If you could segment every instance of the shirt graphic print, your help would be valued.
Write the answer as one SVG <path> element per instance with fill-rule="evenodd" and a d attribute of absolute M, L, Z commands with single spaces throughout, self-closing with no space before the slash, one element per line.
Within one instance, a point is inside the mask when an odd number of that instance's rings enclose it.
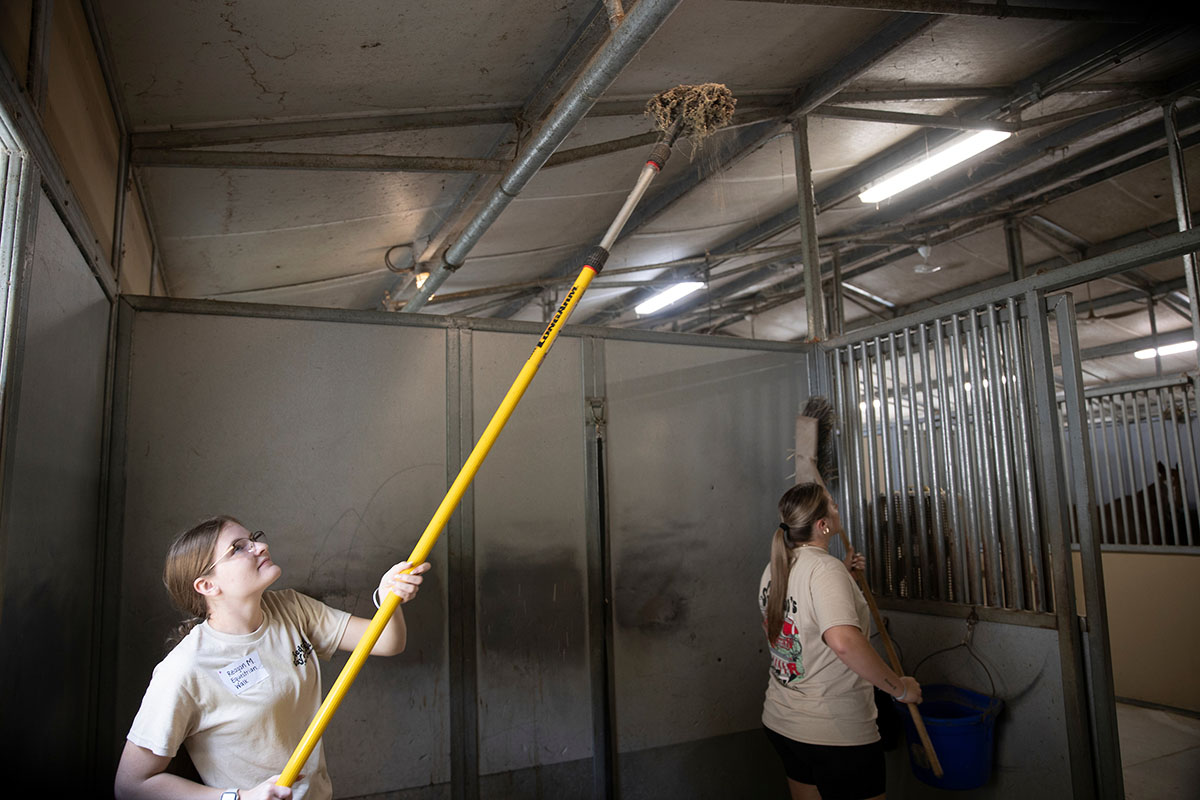
<path fill-rule="evenodd" d="M 796 602 L 790 597 L 785 597 L 784 608 L 784 616 L 779 636 L 775 641 L 769 643 L 771 658 L 770 675 L 786 687 L 804 678 L 805 672 L 798 626 L 791 615 L 797 612 Z M 760 606 L 764 611 L 763 624 L 765 633 L 767 626 L 765 609 L 770 589 L 769 581 L 761 593 Z"/>

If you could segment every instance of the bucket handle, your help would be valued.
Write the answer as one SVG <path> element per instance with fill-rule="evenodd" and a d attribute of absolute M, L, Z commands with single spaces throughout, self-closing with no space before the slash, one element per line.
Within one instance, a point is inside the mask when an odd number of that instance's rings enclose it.
<path fill-rule="evenodd" d="M 988 678 L 991 689 L 990 697 L 996 700 L 997 696 L 994 679 L 985 662 L 975 653 L 972 642 L 975 626 L 979 619 L 973 606 L 967 620 L 967 631 L 962 641 L 955 645 L 931 652 L 918 662 L 912 673 L 915 678 L 922 665 L 932 657 L 955 650 L 961 647 L 966 649 L 968 653 L 983 669 Z"/>

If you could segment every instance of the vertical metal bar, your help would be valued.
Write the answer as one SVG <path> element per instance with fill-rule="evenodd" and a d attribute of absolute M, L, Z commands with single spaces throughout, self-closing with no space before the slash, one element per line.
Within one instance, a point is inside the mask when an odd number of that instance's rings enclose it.
<path fill-rule="evenodd" d="M 1099 420 L 1098 432 L 1103 448 L 1103 476 L 1106 480 L 1109 500 L 1108 507 L 1114 512 L 1108 516 L 1108 524 L 1111 529 L 1106 537 L 1102 538 L 1102 542 L 1110 544 L 1120 544 L 1118 537 L 1120 530 L 1118 526 L 1115 511 L 1118 505 L 1118 492 L 1114 478 L 1112 467 L 1114 455 L 1110 449 L 1105 418 L 1104 397 L 1097 397 L 1094 402 L 1097 409 Z M 1098 497 L 1097 502 L 1099 507 L 1103 508 L 1102 497 Z M 1097 474 L 1097 482 L 1101 478 L 1101 474 Z M 1099 448 L 1094 448 L 1094 452 L 1098 452 Z"/>
<path fill-rule="evenodd" d="M 1090 686 L 1097 792 L 1096 796 L 1102 800 L 1121 800 L 1125 797 L 1117 725 L 1110 644 L 1105 599 L 1104 581 L 1100 541 L 1096 536 L 1090 516 L 1081 518 L 1080 549 L 1087 627 L 1087 659 L 1090 669 Z M 1055 311 L 1065 396 L 1068 412 L 1069 441 L 1072 459 L 1083 461 L 1090 446 L 1089 432 L 1081 423 L 1079 409 L 1083 401 L 1083 393 L 1074 308 L 1068 296 L 1059 296 Z M 1077 495 L 1088 502 L 1093 495 L 1091 475 L 1080 470 L 1076 477 Z"/>
<path fill-rule="evenodd" d="M 901 375 L 898 366 L 898 356 L 899 342 L 896 334 L 889 335 L 889 358 L 892 380 L 892 395 L 895 414 L 894 439 L 895 443 L 895 457 L 899 475 L 899 513 L 901 524 L 903 554 L 902 559 L 905 590 L 904 596 L 912 598 L 917 596 L 914 580 L 913 561 L 913 540 L 910 513 L 912 505 L 909 496 L 909 491 L 912 486 L 909 465 L 909 454 L 905 445 L 903 402 Z"/>
<path fill-rule="evenodd" d="M 887 364 L 883 353 L 881 337 L 875 337 L 875 360 L 877 367 L 877 389 L 879 406 L 881 439 L 880 448 L 882 459 L 882 486 L 884 494 L 887 524 L 884 536 L 884 558 L 886 589 L 887 593 L 896 596 L 900 595 L 900 579 L 896 572 L 896 559 L 897 543 L 894 474 L 896 468 L 893 459 L 894 437 L 889 419 L 888 394 Z"/>
<path fill-rule="evenodd" d="M 606 800 L 616 796 L 619 784 L 615 696 L 615 656 L 611 581 L 610 541 L 607 523 L 605 454 L 606 424 L 606 365 L 604 340 L 585 336 L 581 341 L 584 397 L 583 401 L 586 472 L 585 507 L 588 594 L 587 598 L 593 758 L 592 763 L 592 800 Z"/>
<path fill-rule="evenodd" d="M 1188 195 L 1188 186 L 1185 177 L 1187 173 L 1184 155 L 1179 140 L 1176 119 L 1176 103 L 1164 104 L 1164 119 L 1174 199 L 1179 230 L 1183 232 L 1191 229 L 1191 207 Z M 1195 253 L 1189 253 L 1182 256 L 1191 314 L 1193 340 L 1200 342 L 1200 274 Z M 1196 349 L 1196 366 L 1200 370 L 1200 349 Z"/>
<path fill-rule="evenodd" d="M 1046 609 L 1047 588 L 1045 584 L 1042 537 L 1036 506 L 1033 445 L 1025 376 L 1028 361 L 1022 356 L 1028 349 L 1022 346 L 1020 309 L 1015 298 L 1009 298 L 1007 302 L 1009 314 L 1008 341 L 1011 371 L 1010 390 L 1017 430 L 1016 435 L 1020 456 L 1020 468 L 1018 472 L 1019 490 L 1023 503 L 1026 588 L 1034 611 L 1042 611 Z"/>
<path fill-rule="evenodd" d="M 936 567 L 931 563 L 926 508 L 928 481 L 925 455 L 920 428 L 920 416 L 916 400 L 915 362 L 917 357 L 913 352 L 913 339 L 918 332 L 908 327 L 904 332 L 905 349 L 904 356 L 907 387 L 909 416 L 908 441 L 913 457 L 913 514 L 915 518 L 915 544 L 916 555 L 913 559 L 916 569 L 917 597 L 930 598 L 932 572 L 936 572 Z M 923 347 L 923 342 L 918 344 Z"/>
<path fill-rule="evenodd" d="M 1086 416 L 1086 423 L 1090 431 L 1094 430 L 1097 424 L 1095 418 L 1099 413 L 1095 405 L 1091 400 L 1085 399 L 1083 405 L 1083 412 Z M 1094 486 L 1098 485 L 1101 470 L 1098 451 L 1094 448 L 1090 448 L 1091 462 L 1090 468 Z M 1108 523 L 1102 514 L 1097 516 L 1101 543 L 1109 543 Z M 1083 514 L 1084 510 L 1078 506 L 1078 495 L 1077 500 L 1077 513 Z M 1093 500 L 1093 505 L 1099 506 L 1098 501 Z"/>
<path fill-rule="evenodd" d="M 861 344 L 863 379 L 863 389 L 861 395 L 864 399 L 867 424 L 867 443 L 869 466 L 871 477 L 871 492 L 869 502 L 864 505 L 865 509 L 874 519 L 871 527 L 873 551 L 867 562 L 868 570 L 873 579 L 873 587 L 877 593 L 891 593 L 885 581 L 887 573 L 884 558 L 886 550 L 884 528 L 878 507 L 879 499 L 881 495 L 881 490 L 884 484 L 880 473 L 883 448 L 877 437 L 871 362 L 866 341 Z M 885 504 L 884 511 L 888 510 Z"/>
<path fill-rule="evenodd" d="M 842 284 L 841 257 L 840 251 L 836 249 L 832 253 L 833 275 L 833 282 L 832 286 L 833 296 L 834 323 L 831 329 L 833 335 L 841 335 L 844 331 L 845 326 L 844 305 L 844 289 Z"/>
<path fill-rule="evenodd" d="M 946 598 L 958 602 L 968 602 L 970 597 L 967 563 L 966 529 L 967 525 L 959 499 L 961 495 L 959 467 L 966 467 L 965 462 L 960 463 L 957 458 L 956 432 L 961 426 L 958 411 L 951 402 L 951 392 L 948 386 L 945 352 L 947 342 L 943 327 L 943 320 L 937 319 L 934 324 L 935 358 L 938 384 L 941 398 L 940 409 L 940 433 L 942 456 L 941 460 L 947 471 L 947 490 L 951 520 L 951 546 L 952 562 L 951 575 L 952 593 Z"/>
<path fill-rule="evenodd" d="M 1009 426 L 1009 413 L 1006 401 L 1007 379 L 1001 363 L 1002 344 L 995 304 L 989 304 L 984 320 L 984 340 L 987 350 L 987 373 L 990 384 L 987 390 L 991 414 L 994 421 L 994 454 L 999 457 L 997 468 L 997 497 L 999 504 L 1004 564 L 1005 607 L 1025 609 L 1025 599 L 1018 531 L 1016 500 L 1012 486 L 1013 474 L 1011 453 L 1012 438 Z"/>
<path fill-rule="evenodd" d="M 934 383 L 930 372 L 929 349 L 929 329 L 925 323 L 920 323 L 917 330 L 920 365 L 923 389 L 923 405 L 925 424 L 925 446 L 928 457 L 929 494 L 933 528 L 931 532 L 933 556 L 933 568 L 929 570 L 929 591 L 935 599 L 950 600 L 946 585 L 948 574 L 945 541 L 945 522 L 942 511 L 942 474 L 945 466 L 939 462 L 933 397 Z"/>
<path fill-rule="evenodd" d="M 1185 424 L 1185 437 L 1189 456 L 1187 464 L 1191 467 L 1187 471 L 1191 478 L 1191 491 L 1189 495 L 1190 499 L 1200 504 L 1200 461 L 1197 457 L 1194 432 L 1191 419 L 1192 415 L 1191 408 L 1196 405 L 1194 388 L 1195 382 L 1200 381 L 1200 376 L 1192 376 L 1191 381 L 1180 386 L 1180 394 L 1182 395 L 1183 413 Z M 1188 544 L 1193 545 L 1200 543 L 1200 531 L 1194 533 Z"/>
<path fill-rule="evenodd" d="M 853 535 L 860 527 L 858 523 L 858 511 L 851 496 L 854 478 L 842 479 L 853 460 L 850 452 L 852 419 L 847 409 L 852 400 L 848 396 L 841 362 L 842 350 L 837 347 L 829 353 L 829 360 L 832 366 L 834 389 L 832 398 L 838 422 L 839 434 L 837 441 L 837 450 L 839 459 L 838 480 L 841 515 L 845 521 L 843 527 Z M 856 549 L 859 544 L 855 542 Z"/>
<path fill-rule="evenodd" d="M 1032 417 L 1037 444 L 1039 491 L 1039 510 L 1050 551 L 1050 564 L 1058 638 L 1072 793 L 1075 800 L 1087 800 L 1095 796 L 1095 781 L 1089 731 L 1086 684 L 1083 678 L 1082 638 L 1076 610 L 1075 580 L 1070 542 L 1066 535 L 1070 505 L 1067 491 L 1065 451 L 1059 441 L 1063 427 L 1056 410 L 1054 371 L 1045 300 L 1042 292 L 1030 291 L 1025 297 L 1032 368 L 1030 388 L 1034 411 Z M 1075 426 L 1082 424 L 1076 413 Z"/>
<path fill-rule="evenodd" d="M 1162 466 L 1164 471 L 1168 469 L 1169 463 L 1169 455 L 1166 451 L 1165 430 L 1163 432 L 1163 451 L 1160 455 L 1158 447 L 1158 439 L 1155 429 L 1152 402 L 1157 402 L 1159 398 L 1151 391 L 1145 391 L 1147 407 L 1147 424 L 1152 455 L 1155 465 L 1154 472 L 1146 489 L 1146 501 L 1154 511 L 1158 524 L 1158 542 L 1154 542 L 1153 525 L 1151 525 L 1151 535 L 1148 544 L 1161 544 L 1166 530 L 1166 520 L 1160 499 L 1161 491 L 1158 485 L 1158 467 Z M 1160 406 L 1159 411 L 1159 426 L 1161 427 L 1163 414 Z"/>
<path fill-rule="evenodd" d="M 1024 259 L 1020 231 L 1020 221 L 1014 217 L 1007 217 L 1004 222 L 1004 229 L 1007 257 L 1010 279 L 1015 282 L 1024 278 Z"/>
<path fill-rule="evenodd" d="M 968 354 L 972 387 L 971 394 L 972 411 L 976 422 L 974 429 L 978 460 L 973 462 L 979 466 L 982 487 L 980 494 L 981 508 L 986 525 L 983 538 L 984 567 L 986 577 L 987 603 L 998 607 L 1004 603 L 1003 593 L 998 524 L 995 506 L 996 498 L 994 483 L 994 460 L 989 448 L 988 437 L 991 422 L 985 406 L 985 394 L 987 390 L 980 356 L 980 333 L 978 320 L 979 310 L 972 310 L 967 317 Z"/>
<path fill-rule="evenodd" d="M 1078 521 L 1079 507 L 1074 496 L 1073 483 L 1071 476 L 1075 469 L 1090 468 L 1086 465 L 1075 465 L 1065 462 L 1064 467 L 1066 471 L 1064 475 L 1067 495 L 1072 511 L 1069 517 L 1070 521 L 1070 540 L 1072 544 L 1078 544 Z M 1067 452 L 1066 423 L 1066 413 L 1065 402 L 1058 404 L 1059 435 L 1059 445 L 1063 451 Z"/>
<path fill-rule="evenodd" d="M 1132 429 L 1128 417 L 1127 397 L 1132 398 L 1132 393 L 1120 393 L 1121 417 L 1121 426 L 1124 433 L 1124 447 L 1126 458 L 1126 473 L 1130 479 L 1126 494 L 1123 512 L 1129 515 L 1125 521 L 1127 535 L 1125 540 L 1129 543 L 1132 533 L 1132 543 L 1136 543 L 1140 538 L 1141 519 L 1138 511 L 1134 506 L 1137 490 L 1135 483 L 1135 474 L 1133 450 L 1133 434 L 1136 428 L 1137 420 L 1136 407 Z"/>
<path fill-rule="evenodd" d="M 962 468 L 966 522 L 967 562 L 969 594 L 969 603 L 978 604 L 987 602 L 984 587 L 979 505 L 976 488 L 976 470 L 972 468 L 979 463 L 972 430 L 976 421 L 966 398 L 964 372 L 964 354 L 960 333 L 961 320 L 956 316 L 951 319 L 952 353 L 952 381 L 956 399 L 958 426 L 959 457 Z"/>
<path fill-rule="evenodd" d="M 1145 443 L 1147 434 L 1152 436 L 1154 432 L 1150 424 L 1150 401 L 1146 401 L 1146 425 L 1142 427 L 1141 418 L 1141 405 L 1138 401 L 1138 395 L 1145 395 L 1145 392 L 1133 392 L 1133 415 L 1138 431 L 1138 469 L 1141 479 L 1141 491 L 1135 494 L 1135 498 L 1141 497 L 1141 520 L 1146 522 L 1145 540 L 1139 524 L 1137 545 L 1148 545 L 1150 541 L 1150 532 L 1154 525 L 1153 521 L 1154 511 L 1150 503 L 1150 494 L 1153 490 L 1153 477 L 1148 477 L 1146 471 L 1146 456 L 1147 450 L 1153 460 L 1154 455 L 1153 449 L 1146 449 Z M 1134 509 L 1134 516 L 1138 516 L 1138 509 Z"/>
<path fill-rule="evenodd" d="M 478 720 L 478 673 L 475 552 L 473 487 L 462 496 L 460 512 L 450 518 L 447 527 L 451 752 L 451 795 L 454 800 L 474 800 L 479 797 Z M 449 328 L 446 332 L 446 357 L 447 483 L 453 481 L 468 454 L 474 437 L 473 402 L 472 332 L 468 329 Z"/>
<path fill-rule="evenodd" d="M 1164 433 L 1164 448 L 1169 455 L 1171 438 L 1167 432 L 1168 425 L 1166 409 L 1170 409 L 1170 427 L 1176 446 L 1176 468 L 1181 480 L 1184 466 L 1182 458 L 1183 453 L 1175 411 L 1173 393 L 1160 387 L 1158 393 Z M 1169 506 L 1173 537 L 1173 544 L 1182 544 L 1183 538 L 1178 516 L 1183 516 L 1188 540 L 1192 537 L 1186 513 L 1180 514 L 1174 500 L 1174 494 L 1170 477 L 1170 463 L 1167 463 L 1167 484 L 1160 489 L 1159 497 Z M 1163 542 L 1166 544 L 1165 531 Z"/>
<path fill-rule="evenodd" d="M 862 518 L 860 536 L 863 553 L 876 563 L 865 565 L 869 576 L 876 575 L 877 562 L 876 543 L 878 539 L 875 511 L 870 499 L 875 497 L 874 470 L 870 465 L 875 463 L 875 448 L 865 428 L 867 410 L 858 409 L 858 403 L 864 403 L 865 409 L 871 409 L 870 393 L 859 378 L 859 364 L 856 354 L 856 349 L 866 357 L 866 344 L 852 345 L 846 348 L 846 376 L 850 383 L 852 406 L 847 412 L 854 419 L 854 453 L 853 466 L 857 479 L 854 486 L 859 514 Z"/>
<path fill-rule="evenodd" d="M 824 310 L 816 221 L 816 211 L 812 178 L 812 168 L 807 129 L 807 115 L 800 115 L 792 120 L 798 204 L 799 208 L 798 219 L 801 236 L 808 338 L 813 341 L 827 338 Z"/>

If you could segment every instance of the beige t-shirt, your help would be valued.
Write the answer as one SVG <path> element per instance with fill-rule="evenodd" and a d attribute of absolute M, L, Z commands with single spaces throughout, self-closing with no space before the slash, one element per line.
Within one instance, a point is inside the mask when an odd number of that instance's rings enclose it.
<path fill-rule="evenodd" d="M 871 684 L 847 667 L 821 638 L 826 629 L 839 625 L 854 625 L 869 636 L 869 608 L 844 563 L 817 547 L 798 547 L 789 574 L 783 625 L 779 639 L 770 648 L 772 659 L 762 718 L 764 726 L 792 740 L 819 745 L 858 745 L 872 743 L 880 738 L 875 720 L 876 712 Z M 764 616 L 770 583 L 769 564 L 760 581 L 759 604 Z"/>
<path fill-rule="evenodd" d="M 252 634 L 236 635 L 218 632 L 205 622 L 195 627 L 156 667 L 127 739 L 161 756 L 174 757 L 183 743 L 206 786 L 222 789 L 254 787 L 283 770 L 321 703 L 321 680 L 317 657 L 328 661 L 341 639 L 352 616 L 290 589 L 263 593 L 264 623 Z M 295 800 L 330 800 L 332 790 L 320 741 L 300 771 L 305 777 L 292 785 Z"/>

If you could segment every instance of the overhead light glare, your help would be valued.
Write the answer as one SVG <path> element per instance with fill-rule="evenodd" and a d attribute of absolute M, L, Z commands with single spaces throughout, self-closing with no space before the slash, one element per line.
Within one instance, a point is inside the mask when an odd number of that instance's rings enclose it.
<path fill-rule="evenodd" d="M 674 285 L 647 300 L 635 307 L 635 312 L 639 315 L 649 315 L 672 304 L 703 287 L 704 282 L 682 282 Z"/>
<path fill-rule="evenodd" d="M 426 281 L 430 277 L 430 273 L 427 271 L 420 271 L 415 276 L 415 281 L 417 289 L 420 290 Z"/>
<path fill-rule="evenodd" d="M 1011 132 L 1001 131 L 980 131 L 957 141 L 940 151 L 935 151 L 919 161 L 903 169 L 866 190 L 859 195 L 861 201 L 865 203 L 877 203 L 907 189 L 920 182 L 936 175 L 992 147 L 1011 136 Z"/>
<path fill-rule="evenodd" d="M 1135 351 L 1134 356 L 1139 359 L 1147 359 L 1154 358 L 1156 354 L 1160 356 L 1164 356 L 1192 351 L 1197 349 L 1197 343 L 1194 339 L 1174 344 L 1168 345 L 1157 348 L 1151 348 Z"/>

